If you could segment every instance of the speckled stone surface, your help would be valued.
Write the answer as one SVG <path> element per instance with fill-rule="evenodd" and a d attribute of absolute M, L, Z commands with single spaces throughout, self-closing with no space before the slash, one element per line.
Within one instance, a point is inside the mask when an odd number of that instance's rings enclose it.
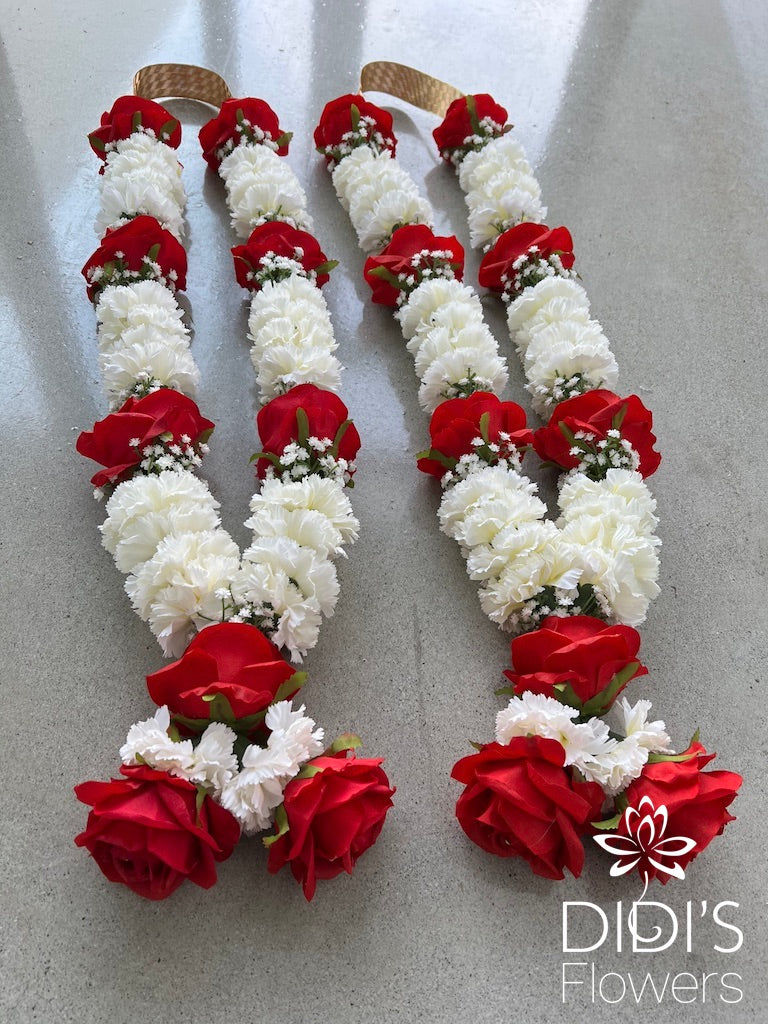
<path fill-rule="evenodd" d="M 0 1019 L 10 1022 L 269 1021 L 273 1024 L 388 1022 L 731 1021 L 762 1020 L 766 1003 L 765 773 L 765 526 L 768 135 L 766 129 L 768 10 L 739 0 L 518 0 L 467 5 L 447 0 L 410 4 L 137 0 L 117 8 L 90 0 L 24 4 L 0 0 L 1 181 L 0 316 L 2 434 L 2 848 L 3 896 Z M 96 529 L 103 512 L 91 499 L 88 467 L 73 450 L 77 434 L 107 411 L 98 380 L 94 318 L 78 272 L 95 245 L 96 164 L 84 137 L 142 64 L 168 60 L 202 64 L 223 73 L 235 92 L 266 98 L 294 134 L 289 161 L 306 188 L 318 238 L 341 263 L 326 290 L 346 371 L 343 393 L 365 441 L 353 498 L 363 535 L 341 567 L 342 599 L 307 662 L 309 709 L 332 735 L 351 728 L 363 734 L 366 753 L 383 755 L 398 793 L 384 832 L 353 875 L 323 885 L 310 906 L 288 873 L 268 877 L 259 841 L 242 842 L 209 892 L 186 884 L 166 903 L 152 904 L 108 883 L 72 840 L 86 818 L 71 789 L 76 782 L 114 773 L 127 727 L 152 712 L 142 677 L 162 664 L 158 646 L 130 606 Z M 591 901 L 613 920 L 639 894 L 637 879 L 609 879 L 610 860 L 592 848 L 582 878 L 555 884 L 536 877 L 520 862 L 493 859 L 466 841 L 452 815 L 458 788 L 448 773 L 471 739 L 490 739 L 509 642 L 483 615 L 455 544 L 436 530 L 437 485 L 413 468 L 427 435 L 411 361 L 388 311 L 371 306 L 361 277 L 362 255 L 310 138 L 324 101 L 355 88 L 362 62 L 394 59 L 505 103 L 537 169 L 551 221 L 572 229 L 581 276 L 620 363 L 622 391 L 636 391 L 652 409 L 665 461 L 652 483 L 662 521 L 662 591 L 641 631 L 649 676 L 636 684 L 681 747 L 698 724 L 719 765 L 745 774 L 734 822 L 689 869 L 685 880 L 651 892 L 676 912 L 682 932 L 665 952 L 616 951 L 615 930 L 595 952 L 563 952 L 563 901 Z M 229 231 L 220 182 L 203 171 L 195 136 L 209 112 L 188 101 L 169 106 L 183 120 L 190 272 L 186 301 L 195 324 L 193 351 L 203 373 L 198 404 L 218 424 L 204 472 L 222 505 L 224 525 L 244 543 L 256 398 L 245 336 L 246 306 L 231 276 Z M 459 186 L 430 148 L 434 117 L 392 100 L 402 162 L 423 185 L 438 214 L 438 229 L 469 240 Z M 698 987 L 636 997 L 605 973 L 616 972 L 638 984 L 649 970 L 659 990 L 666 976 L 690 971 Z M 731 900 L 720 916 L 743 931 L 743 946 L 727 954 L 737 935 L 713 924 L 712 909 Z M 488 301 L 488 322 L 510 356 L 501 309 Z M 521 368 L 512 357 L 508 396 L 524 403 Z M 585 982 L 562 990 L 563 962 L 585 963 L 567 977 Z M 692 940 L 686 948 L 686 908 L 690 904 Z"/>

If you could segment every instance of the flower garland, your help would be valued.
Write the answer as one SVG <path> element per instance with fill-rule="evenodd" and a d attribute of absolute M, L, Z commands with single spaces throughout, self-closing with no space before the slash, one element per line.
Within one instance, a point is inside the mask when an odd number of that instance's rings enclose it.
<path fill-rule="evenodd" d="M 84 267 L 89 297 L 96 302 L 102 375 L 114 412 L 79 437 L 77 450 L 104 466 L 92 479 L 98 496 L 110 492 L 101 539 L 123 573 L 133 606 L 150 625 L 165 652 L 180 659 L 146 678 L 149 694 L 159 708 L 153 717 L 132 727 L 121 750 L 121 780 L 82 783 L 75 792 L 92 809 L 77 844 L 88 849 L 106 876 L 153 900 L 167 897 L 187 878 L 206 889 L 216 881 L 215 862 L 227 859 L 239 838 L 276 826 L 266 842 L 272 873 L 287 863 L 311 900 L 318 880 L 348 871 L 379 835 L 393 793 L 379 760 L 355 757 L 359 739 L 347 734 L 325 748 L 322 729 L 291 701 L 307 678 L 282 658 L 276 645 L 285 645 L 297 661 L 316 643 L 321 614 L 331 614 L 339 586 L 330 560 L 357 536 L 358 525 L 341 487 L 350 482 L 355 464 L 338 453 L 343 436 L 356 454 L 359 439 L 344 410 L 336 431 L 328 436 L 328 415 L 312 416 L 329 405 L 320 389 L 309 383 L 291 390 L 290 376 L 273 376 L 274 399 L 259 412 L 258 425 L 265 451 L 257 456 L 263 487 L 251 502 L 253 543 L 243 555 L 220 524 L 217 501 L 191 470 L 199 465 L 214 423 L 203 418 L 190 396 L 199 377 L 188 350 L 188 334 L 173 292 L 185 286 L 186 256 L 180 242 L 185 197 L 174 149 L 180 142 L 179 122 L 153 101 L 129 95 L 118 99 L 89 140 L 104 162 L 98 230 L 107 229 L 101 245 Z M 298 442 L 281 443 L 290 416 L 299 424 Z M 309 439 L 300 431 L 311 419 L 315 429 Z"/>
<path fill-rule="evenodd" d="M 644 848 L 624 866 L 646 878 L 681 877 L 683 867 L 732 819 L 726 810 L 742 780 L 732 772 L 702 772 L 710 758 L 695 736 L 685 753 L 674 754 L 663 722 L 649 720 L 650 702 L 618 699 L 629 682 L 647 671 L 637 658 L 641 639 L 634 628 L 659 590 L 655 503 L 643 479 L 659 466 L 650 414 L 635 395 L 624 400 L 607 389 L 615 383 L 615 362 L 595 323 L 577 310 L 580 286 L 573 281 L 570 238 L 539 226 L 531 249 L 498 274 L 511 298 L 510 319 L 521 327 L 534 402 L 542 413 L 558 400 L 547 427 L 531 433 L 519 406 L 498 399 L 507 377 L 475 293 L 462 282 L 463 250 L 457 239 L 434 237 L 430 211 L 396 158 L 391 116 L 359 95 L 346 95 L 325 105 L 314 139 L 332 173 L 334 186 L 365 250 L 382 249 L 366 260 L 364 271 L 375 301 L 393 307 L 421 379 L 420 404 L 431 414 L 431 447 L 418 456 L 419 469 L 440 479 L 444 492 L 439 512 L 441 529 L 460 543 L 470 577 L 481 581 L 480 604 L 492 620 L 519 635 L 512 641 L 511 700 L 497 717 L 496 740 L 456 763 L 452 776 L 466 786 L 455 812 L 467 836 L 490 853 L 525 858 L 535 872 L 551 879 L 580 874 L 584 858 L 583 836 L 601 828 L 606 849 L 627 852 L 639 833 L 633 813 L 647 801 L 666 808 L 668 826 L 686 835 L 671 868 Z M 500 137 L 493 158 L 479 159 L 488 137 L 502 134 L 486 110 L 446 155 L 459 166 L 478 195 L 469 206 L 472 240 L 480 243 L 525 217 L 544 218 L 537 182 L 518 156 L 512 181 L 498 169 L 515 150 Z M 522 457 L 529 447 L 565 470 L 559 490 L 560 521 L 552 524 L 532 482 L 520 472 Z M 576 340 L 564 341 L 549 326 L 573 312 Z M 566 342 L 580 361 L 576 370 L 563 355 Z"/>

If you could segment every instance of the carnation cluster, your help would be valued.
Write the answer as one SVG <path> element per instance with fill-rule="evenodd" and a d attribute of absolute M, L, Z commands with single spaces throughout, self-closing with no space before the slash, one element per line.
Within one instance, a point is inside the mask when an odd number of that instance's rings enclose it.
<path fill-rule="evenodd" d="M 75 792 L 92 810 L 76 843 L 89 851 L 107 877 L 150 899 L 165 899 L 186 879 L 207 889 L 216 881 L 215 863 L 227 859 L 240 837 L 266 831 L 270 872 L 288 864 L 310 900 L 319 881 L 349 871 L 380 833 L 393 793 L 379 760 L 357 757 L 358 738 L 349 734 L 326 746 L 322 729 L 293 700 L 306 679 L 280 655 L 281 646 L 298 662 L 316 644 L 322 618 L 333 613 L 339 587 L 333 562 L 357 536 L 359 527 L 343 488 L 351 485 L 360 440 L 343 404 L 313 367 L 324 368 L 338 384 L 330 321 L 318 290 L 332 267 L 313 238 L 295 226 L 307 224 L 301 187 L 259 154 L 268 153 L 278 164 L 290 137 L 277 131 L 277 117 L 262 100 L 229 101 L 200 134 L 205 157 L 227 179 L 235 226 L 251 218 L 256 229 L 234 260 L 238 280 L 256 293 L 258 345 L 254 358 L 265 403 L 256 420 L 263 448 L 255 457 L 263 484 L 251 501 L 253 541 L 243 554 L 220 525 L 219 504 L 195 474 L 213 428 L 188 395 L 199 377 L 188 353 L 188 332 L 173 292 L 185 286 L 186 256 L 177 239 L 183 213 L 179 169 L 163 178 L 158 169 L 174 167 L 170 144 L 179 145 L 180 127 L 160 105 L 135 97 L 122 97 L 102 119 L 94 147 L 105 156 L 99 225 L 110 223 L 101 245 L 84 267 L 89 296 L 97 303 L 102 370 L 114 411 L 79 437 L 77 449 L 102 467 L 91 480 L 99 494 L 109 493 L 101 540 L 126 578 L 125 591 L 174 663 L 146 678 L 156 714 L 131 726 L 121 751 L 121 779 L 80 784 Z M 269 299 L 291 303 L 302 284 L 304 306 L 283 342 L 264 326 L 283 315 L 269 308 Z M 320 358 L 306 358 L 297 331 L 308 309 Z M 163 225 L 158 217 L 174 201 L 179 217 Z M 297 216 L 280 217 L 290 206 Z"/>

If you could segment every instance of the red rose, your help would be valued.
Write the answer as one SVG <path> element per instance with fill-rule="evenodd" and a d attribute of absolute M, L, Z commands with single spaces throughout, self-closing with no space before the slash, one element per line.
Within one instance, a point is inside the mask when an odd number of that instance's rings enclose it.
<path fill-rule="evenodd" d="M 291 388 L 288 392 L 273 399 L 258 412 L 257 426 L 262 445 L 262 451 L 273 454 L 279 458 L 286 446 L 295 441 L 304 445 L 309 437 L 335 441 L 341 432 L 338 447 L 329 451 L 338 458 L 351 462 L 355 459 L 361 444 L 357 429 L 349 419 L 346 404 L 335 394 L 308 383 Z M 260 458 L 257 463 L 258 475 L 263 478 L 272 460 Z M 297 415 L 299 410 L 303 410 L 307 420 L 304 431 Z"/>
<path fill-rule="evenodd" d="M 314 140 L 317 150 L 325 156 L 327 164 L 331 167 L 347 153 L 340 151 L 345 143 L 351 148 L 355 145 L 368 144 L 378 152 L 387 149 L 395 156 L 396 140 L 393 131 L 393 118 L 387 111 L 369 102 L 360 94 L 346 94 L 326 104 L 314 133 Z M 356 135 L 356 139 L 343 139 L 347 134 Z"/>
<path fill-rule="evenodd" d="M 652 414 L 635 394 L 622 398 L 607 390 L 598 389 L 567 399 L 556 406 L 546 427 L 538 428 L 533 437 L 534 448 L 541 458 L 554 463 L 566 470 L 578 466 L 581 460 L 569 452 L 574 445 L 584 448 L 583 454 L 598 454 L 597 442 L 606 440 L 609 430 L 618 429 L 622 439 L 628 441 L 639 457 L 639 471 L 644 478 L 652 475 L 661 463 L 661 455 L 652 448 L 657 439 L 652 432 Z M 603 479 L 611 460 L 604 466 L 593 462 L 588 473 L 593 479 Z M 594 441 L 574 439 L 576 432 L 584 432 L 594 436 Z"/>
<path fill-rule="evenodd" d="M 568 685 L 573 695 L 583 705 L 592 702 L 588 714 L 600 715 L 606 712 L 629 681 L 647 673 L 647 668 L 637 660 L 640 644 L 640 635 L 633 627 L 622 625 L 608 625 L 601 620 L 588 616 L 557 617 L 549 616 L 537 630 L 516 637 L 511 643 L 513 670 L 503 672 L 514 683 L 514 694 L 519 695 L 527 691 L 561 699 L 555 687 Z"/>
<path fill-rule="evenodd" d="M 246 719 L 263 712 L 275 701 L 291 699 L 300 687 L 300 680 L 292 666 L 282 659 L 276 647 L 254 626 L 223 621 L 197 633 L 180 660 L 146 677 L 149 695 L 158 706 L 167 705 L 172 715 L 209 722 L 212 702 L 203 698 L 218 695 L 225 697 L 236 720 Z M 295 688 L 284 685 L 295 678 Z"/>
<path fill-rule="evenodd" d="M 486 392 L 476 392 L 468 397 L 451 399 L 442 402 L 433 413 L 430 424 L 431 449 L 418 458 L 418 470 L 440 478 L 455 465 L 462 455 L 478 452 L 491 464 L 504 456 L 512 445 L 519 449 L 531 443 L 533 434 L 525 425 L 526 416 L 522 408 L 513 402 L 502 402 L 496 395 Z M 481 435 L 485 442 L 484 448 L 478 450 L 471 442 Z M 490 443 L 499 445 L 500 450 L 494 453 L 488 447 Z M 509 434 L 509 440 L 500 440 L 501 432 Z"/>
<path fill-rule="evenodd" d="M 432 271 L 449 265 L 456 280 L 462 280 L 464 265 L 464 250 L 456 236 L 437 237 L 427 225 L 417 224 L 398 228 L 387 245 L 380 253 L 367 258 L 364 268 L 364 277 L 373 291 L 372 302 L 394 307 L 403 291 L 410 292 L 421 283 L 425 267 Z M 414 258 L 426 250 L 430 253 L 429 257 L 422 257 L 414 264 Z M 396 280 L 400 274 L 411 278 L 411 283 Z"/>
<path fill-rule="evenodd" d="M 528 253 L 533 245 L 537 248 L 536 259 L 546 259 L 554 255 L 558 255 L 564 269 L 570 270 L 574 265 L 573 242 L 570 233 L 564 226 L 550 229 L 545 225 L 525 221 L 510 228 L 499 236 L 491 249 L 483 258 L 479 269 L 478 280 L 481 286 L 499 292 L 514 289 L 517 272 L 512 268 L 515 261 Z"/>
<path fill-rule="evenodd" d="M 158 274 L 148 263 L 158 264 L 160 270 L 159 277 L 161 283 L 172 290 L 186 290 L 187 255 L 181 243 L 152 216 L 141 215 L 114 229 L 108 230 L 101 243 L 82 269 L 82 273 L 88 283 L 88 296 L 91 301 L 95 301 L 101 289 L 111 284 L 121 285 L 144 279 L 158 279 Z"/>
<path fill-rule="evenodd" d="M 242 287 L 256 291 L 262 287 L 263 281 L 259 280 L 258 274 L 264 274 L 266 279 L 270 279 L 270 274 L 261 263 L 262 258 L 272 254 L 298 261 L 307 273 L 316 272 L 315 283 L 320 288 L 329 280 L 329 273 L 337 264 L 326 257 L 313 235 L 280 221 L 270 221 L 256 227 L 245 244 L 232 248 L 237 281 Z"/>
<path fill-rule="evenodd" d="M 231 814 L 207 796 L 198 807 L 198 789 L 187 781 L 144 766 L 123 766 L 119 769 L 125 778 L 103 782 L 89 781 L 74 787 L 79 801 L 92 806 L 85 830 L 75 838 L 75 843 L 89 851 L 109 881 L 125 884 L 140 896 L 155 900 L 167 898 L 186 878 L 204 888 L 210 888 L 216 881 L 215 864 L 229 857 L 240 836 L 240 825 Z"/>
<path fill-rule="evenodd" d="M 727 810 L 744 780 L 736 773 L 718 770 L 706 772 L 702 770 L 716 755 L 708 754 L 700 743 L 694 742 L 685 753 L 693 756 L 683 762 L 665 761 L 646 765 L 641 775 L 624 792 L 630 808 L 636 809 L 641 819 L 650 811 L 647 803 L 641 808 L 641 801 L 647 797 L 655 811 L 666 807 L 666 827 L 656 837 L 662 844 L 676 838 L 688 839 L 693 846 L 686 852 L 674 854 L 665 851 L 663 846 L 632 850 L 630 860 L 641 854 L 637 867 L 640 876 L 657 877 L 664 885 L 672 876 L 656 867 L 650 857 L 671 867 L 675 861 L 683 869 L 723 831 L 727 823 L 735 819 Z M 637 817 L 630 816 L 631 832 L 646 844 L 651 830 L 637 829 Z M 617 829 L 618 836 L 630 836 L 626 810 Z"/>
<path fill-rule="evenodd" d="M 501 106 L 488 94 L 476 94 L 458 98 L 451 103 L 442 122 L 432 133 L 442 158 L 448 162 L 452 162 L 456 150 L 461 151 L 467 148 L 466 139 L 478 135 L 482 137 L 496 137 L 502 134 L 508 118 L 507 110 Z M 483 126 L 479 123 L 486 118 L 498 126 L 500 130 Z"/>
<path fill-rule="evenodd" d="M 456 815 L 467 836 L 484 850 L 502 857 L 519 856 L 527 860 L 535 874 L 554 879 L 563 879 L 565 867 L 576 877 L 580 875 L 584 860 L 584 849 L 579 837 L 590 830 L 590 822 L 599 818 L 604 795 L 599 785 L 589 782 L 577 782 L 564 767 L 564 749 L 558 741 L 535 737 L 515 737 L 507 746 L 494 742 L 484 745 L 479 752 L 462 759 L 453 767 L 452 777 L 467 786 L 457 802 Z"/>
<path fill-rule="evenodd" d="M 281 131 L 277 115 L 267 103 L 260 99 L 248 97 L 240 99 L 231 98 L 223 103 L 218 115 L 206 123 L 199 132 L 199 138 L 204 158 L 213 171 L 217 171 L 224 155 L 238 145 L 243 138 L 256 143 L 262 142 L 265 138 L 278 144 L 277 155 L 284 156 L 288 153 L 289 144 L 292 134 Z"/>
<path fill-rule="evenodd" d="M 302 771 L 312 773 L 294 778 L 285 788 L 283 806 L 289 829 L 271 842 L 267 869 L 274 874 L 289 862 L 295 879 L 301 882 L 306 900 L 312 900 L 317 880 L 334 878 L 343 871 L 351 873 L 357 860 L 378 838 L 395 792 L 381 766 L 381 759 L 348 758 L 346 750 L 334 755 L 323 755 L 308 762 Z"/>
<path fill-rule="evenodd" d="M 155 135 L 158 140 L 175 149 L 179 146 L 181 139 L 181 127 L 179 121 L 175 118 L 161 105 L 151 100 L 131 95 L 124 95 L 115 100 L 111 110 L 102 114 L 100 127 L 89 134 L 88 139 L 93 150 L 102 160 L 106 160 L 109 144 L 128 138 L 140 128 Z"/>
<path fill-rule="evenodd" d="M 208 438 L 214 427 L 213 422 L 202 417 L 195 402 L 183 394 L 167 388 L 163 388 L 140 399 L 129 398 L 118 411 L 95 423 L 93 430 L 81 432 L 75 448 L 80 454 L 97 462 L 106 468 L 95 474 L 91 481 L 94 486 L 114 485 L 129 477 L 144 458 L 143 449 L 168 434 L 167 444 L 191 445 L 196 448 Z M 189 442 L 181 440 L 186 436 Z M 130 443 L 138 439 L 138 444 Z"/>

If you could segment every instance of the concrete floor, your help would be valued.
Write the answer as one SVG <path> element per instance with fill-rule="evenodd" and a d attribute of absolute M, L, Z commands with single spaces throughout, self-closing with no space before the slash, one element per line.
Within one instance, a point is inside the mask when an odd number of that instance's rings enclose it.
<path fill-rule="evenodd" d="M 269 1021 L 273 1024 L 431 1022 L 760 1020 L 766 1004 L 765 766 L 765 527 L 768 136 L 766 130 L 768 8 L 738 0 L 520 0 L 469 6 L 445 0 L 395 6 L 358 2 L 136 1 L 130 5 L 2 1 L 0 172 L 3 184 L 0 304 L 3 513 L 3 811 L 2 1020 L 10 1022 Z M 268 876 L 259 842 L 242 843 L 209 893 L 187 884 L 166 904 L 150 904 L 108 883 L 72 841 L 86 814 L 71 793 L 76 782 L 113 773 L 128 725 L 151 712 L 142 677 L 162 662 L 149 630 L 130 610 L 119 575 L 99 541 L 87 467 L 73 449 L 77 433 L 105 413 L 95 354 L 95 322 L 78 271 L 95 245 L 96 165 L 84 137 L 142 64 L 166 60 L 200 63 L 221 71 L 237 94 L 262 95 L 294 134 L 290 162 L 307 189 L 317 235 L 341 265 L 326 290 L 346 371 L 343 391 L 365 442 L 353 499 L 364 533 L 342 569 L 342 600 L 309 659 L 308 707 L 331 735 L 352 727 L 364 735 L 366 752 L 384 755 L 398 794 L 383 835 L 352 877 L 323 885 L 310 907 L 289 875 Z M 690 902 L 694 938 L 651 956 L 617 951 L 610 941 L 593 954 L 562 952 L 562 901 L 591 901 L 615 915 L 616 901 L 637 898 L 637 880 L 610 880 L 605 855 L 591 850 L 582 880 L 556 884 L 532 876 L 524 864 L 492 859 L 466 841 L 451 814 L 458 789 L 447 776 L 470 739 L 490 739 L 509 643 L 482 614 L 456 546 L 436 529 L 437 486 L 413 468 L 426 434 L 410 358 L 387 311 L 370 306 L 360 275 L 362 255 L 309 138 L 324 101 L 356 87 L 361 62 L 386 58 L 412 64 L 470 91 L 491 91 L 505 104 L 537 168 L 551 220 L 571 227 L 581 275 L 619 361 L 623 391 L 636 391 L 653 410 L 665 462 L 652 482 L 661 516 L 663 590 L 641 632 L 650 675 L 639 685 L 680 745 L 699 724 L 720 766 L 743 772 L 745 785 L 733 808 L 739 819 L 690 867 L 686 879 L 654 892 L 684 920 Z M 245 340 L 245 306 L 231 280 L 228 230 L 220 182 L 204 174 L 194 137 L 207 112 L 191 103 L 176 103 L 186 133 L 181 155 L 190 196 L 189 301 L 196 329 L 193 351 L 202 371 L 199 405 L 218 424 L 206 470 L 235 539 L 245 542 L 255 399 Z M 459 187 L 430 150 L 434 118 L 393 101 L 402 157 L 439 212 L 438 228 L 469 241 Z M 584 984 L 561 997 L 562 963 L 595 962 L 597 972 L 712 975 L 704 1002 L 626 997 L 611 1007 Z M 723 900 L 739 904 L 722 915 L 745 933 L 738 953 L 717 952 L 734 938 L 712 925 L 712 907 Z M 509 397 L 522 401 L 522 373 L 512 359 Z M 490 326 L 505 340 L 501 311 L 489 302 Z"/>

